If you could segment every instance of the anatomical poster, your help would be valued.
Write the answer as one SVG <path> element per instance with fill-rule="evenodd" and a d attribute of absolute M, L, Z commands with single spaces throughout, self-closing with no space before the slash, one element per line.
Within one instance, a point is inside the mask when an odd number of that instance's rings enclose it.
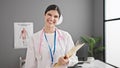
<path fill-rule="evenodd" d="M 33 23 L 31 22 L 15 22 L 14 25 L 14 47 L 15 49 L 20 48 L 27 48 L 28 44 L 29 46 L 29 42 L 31 38 L 31 37 L 33 34 Z"/>

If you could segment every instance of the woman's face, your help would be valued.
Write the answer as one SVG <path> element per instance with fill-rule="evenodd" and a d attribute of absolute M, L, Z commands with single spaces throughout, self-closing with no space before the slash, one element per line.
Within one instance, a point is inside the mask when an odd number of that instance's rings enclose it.
<path fill-rule="evenodd" d="M 59 12 L 58 14 L 57 10 L 52 10 L 48 11 L 45 15 L 45 26 L 50 27 L 55 27 L 55 25 L 58 21 L 59 17 Z"/>

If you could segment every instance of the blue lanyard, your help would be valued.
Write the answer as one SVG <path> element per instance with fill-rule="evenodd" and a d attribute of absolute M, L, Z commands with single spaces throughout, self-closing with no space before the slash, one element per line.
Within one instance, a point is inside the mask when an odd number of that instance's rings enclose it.
<path fill-rule="evenodd" d="M 53 55 L 55 54 L 56 46 L 56 32 L 55 30 L 54 37 L 54 48 L 52 53 L 52 50 L 49 43 L 45 33 L 44 34 L 46 40 L 49 48 L 51 60 L 52 63 L 52 65 L 54 60 Z"/>

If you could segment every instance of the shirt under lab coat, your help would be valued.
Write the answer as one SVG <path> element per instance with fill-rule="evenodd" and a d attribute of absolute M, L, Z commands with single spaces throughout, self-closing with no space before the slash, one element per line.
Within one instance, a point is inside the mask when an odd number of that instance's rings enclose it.
<path fill-rule="evenodd" d="M 43 30 L 40 31 L 34 34 L 30 42 L 30 44 L 27 49 L 27 53 L 26 58 L 25 68 L 54 68 L 52 67 L 51 66 L 51 61 L 50 52 L 48 46 L 48 45 L 44 36 L 45 35 L 41 35 Z M 64 56 L 65 56 L 65 55 L 74 45 L 71 35 L 67 32 L 59 29 L 56 29 L 56 46 L 55 53 L 53 57 L 54 57 L 53 65 L 58 62 L 59 57 Z M 62 68 L 66 68 L 68 66 L 72 66 L 78 62 L 78 59 L 75 53 L 73 56 L 69 58 L 69 63 L 66 65 L 59 67 Z M 49 39 L 53 40 L 54 34 L 46 34 L 48 39 L 49 41 Z M 53 49 L 54 43 L 51 43 L 51 49 L 52 47 Z M 40 42 L 42 40 L 41 44 L 40 46 Z M 51 41 L 49 42 L 53 42 L 55 41 Z M 53 44 L 53 46 L 52 45 Z"/>

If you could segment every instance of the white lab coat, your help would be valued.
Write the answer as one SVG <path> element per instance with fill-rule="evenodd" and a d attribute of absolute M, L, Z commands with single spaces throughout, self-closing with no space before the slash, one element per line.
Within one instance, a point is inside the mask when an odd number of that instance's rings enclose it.
<path fill-rule="evenodd" d="M 26 59 L 25 68 L 52 68 L 51 65 L 51 59 L 49 50 L 48 46 L 44 37 L 44 34 L 42 37 L 41 49 L 40 46 L 40 35 L 42 32 L 42 30 L 34 34 L 31 41 L 30 40 L 30 45 L 28 46 L 27 51 Z M 65 55 L 74 45 L 73 41 L 70 34 L 68 32 L 58 29 L 56 31 L 56 50 L 54 56 L 54 60 L 53 64 L 57 63 L 58 62 L 58 58 Z M 66 68 L 67 66 L 71 66 L 77 63 L 78 61 L 78 59 L 76 55 L 73 55 L 70 59 L 69 57 L 69 61 L 68 65 L 63 66 L 63 68 Z M 62 68 L 61 66 L 60 68 Z"/>

